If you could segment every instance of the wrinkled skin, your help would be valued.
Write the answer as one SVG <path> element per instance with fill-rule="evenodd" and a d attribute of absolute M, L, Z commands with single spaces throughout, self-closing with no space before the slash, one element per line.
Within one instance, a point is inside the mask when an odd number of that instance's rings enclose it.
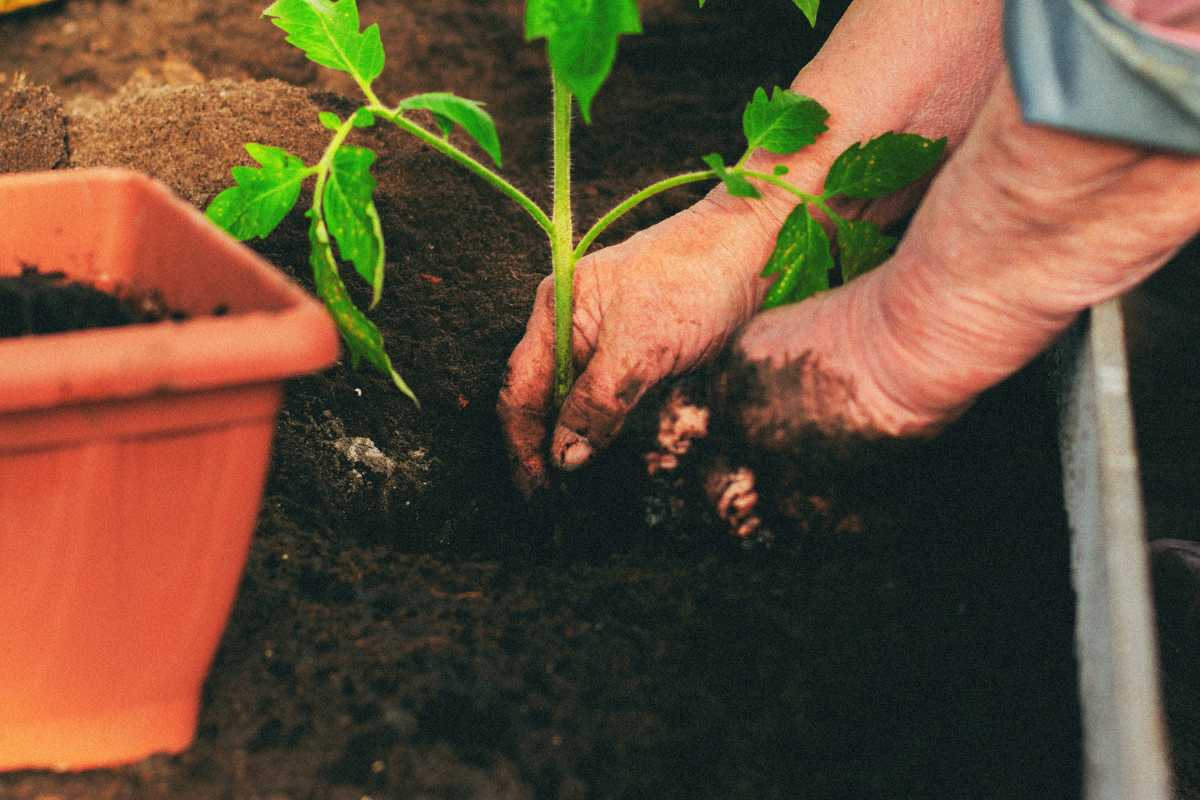
<path fill-rule="evenodd" d="M 945 39 L 964 48 L 947 47 L 921 74 L 920 29 L 896 30 L 903 20 L 880 21 L 895 4 L 882 0 L 851 7 L 873 12 L 842 21 L 864 44 L 844 50 L 847 37 L 835 38 L 796 81 L 800 92 L 809 76 L 828 78 L 830 61 L 878 57 L 871 44 L 881 37 L 915 60 L 892 70 L 926 79 L 925 118 L 906 112 L 896 125 L 881 101 L 890 87 L 873 84 L 858 97 L 885 119 L 882 127 L 950 136 L 953 152 L 926 195 L 895 257 L 865 277 L 804 302 L 750 317 L 767 284 L 754 277 L 767 254 L 787 203 L 775 196 L 759 212 L 715 194 L 706 203 L 595 257 L 580 267 L 577 362 L 585 370 L 557 420 L 548 453 L 562 469 L 576 468 L 617 432 L 624 416 L 650 384 L 701 365 L 732 341 L 717 365 L 710 367 L 709 424 L 761 451 L 812 455 L 814 443 L 825 442 L 830 461 L 855 461 L 879 442 L 932 436 L 957 417 L 979 393 L 1011 374 L 1045 348 L 1084 308 L 1120 294 L 1149 275 L 1200 229 L 1200 160 L 1025 125 L 998 57 L 995 28 L 982 23 Z M 517 479 L 528 488 L 544 480 L 550 361 L 549 307 L 541 300 L 513 360 L 499 408 L 517 459 Z M 738 463 L 716 466 L 704 485 L 734 533 L 745 534 L 753 516 L 754 481 Z M 906 4 L 923 25 L 963 25 L 960 17 L 927 18 L 965 4 L 945 2 Z M 836 140 L 827 149 L 801 155 L 793 167 L 801 176 L 819 174 L 844 143 Z M 660 444 L 647 463 L 662 470 L 686 456 Z M 903 204 L 845 211 L 887 221 Z M 979 4 L 978 15 L 998 14 L 998 4 Z M 851 139 L 866 138 L 864 128 L 851 123 Z M 831 128 L 837 127 L 841 99 L 836 100 Z M 681 415 L 669 402 L 663 419 Z"/>
<path fill-rule="evenodd" d="M 753 284 L 740 273 L 742 253 L 751 253 L 766 260 L 769 224 L 750 207 L 722 208 L 716 198 L 691 208 L 613 248 L 597 252 L 577 267 L 574 345 L 579 377 L 559 416 L 549 451 L 559 466 L 570 469 L 581 465 L 594 449 L 607 445 L 619 430 L 625 416 L 652 385 L 663 378 L 689 372 L 717 355 L 740 324 L 749 318 L 761 299 Z M 553 283 L 549 277 L 540 285 L 526 335 L 513 353 L 499 408 L 516 460 L 514 476 L 527 493 L 546 482 L 546 434 L 551 405 L 553 369 Z M 716 235 L 697 239 L 695 232 L 708 228 Z"/>
<path fill-rule="evenodd" d="M 802 303 L 757 315 L 737 334 L 728 355 L 713 373 L 709 415 L 738 433 L 746 445 L 768 452 L 812 454 L 814 443 L 823 442 L 849 466 L 861 458 L 863 447 L 887 439 L 930 437 L 956 418 L 979 393 L 1016 371 L 1053 341 L 1084 308 L 1117 296 L 1147 277 L 1200 230 L 1200 160 L 1026 125 L 1021 119 L 1007 76 L 1000 78 L 970 135 L 932 186 L 896 255 L 882 267 L 850 284 Z M 679 409 L 664 409 L 663 415 L 679 416 Z M 745 523 L 728 518 L 732 530 Z"/>
<path fill-rule="evenodd" d="M 578 380 L 556 419 L 552 405 L 553 297 L 549 279 L 539 288 L 526 333 L 512 355 L 497 407 L 513 454 L 515 482 L 528 493 L 546 485 L 549 462 L 562 469 L 576 469 L 617 434 L 631 408 L 649 387 L 667 378 L 681 375 L 712 359 L 759 306 L 770 283 L 757 276 L 774 246 L 775 235 L 791 208 L 790 196 L 769 187 L 758 202 L 732 198 L 720 187 L 699 204 L 614 247 L 594 253 L 580 262 L 575 275 L 574 339 Z M 776 162 L 790 167 L 790 180 L 817 192 L 829 165 L 846 146 L 890 130 L 910 130 L 959 142 L 984 97 L 984 87 L 1000 65 L 999 28 L 1001 0 L 859 0 L 846 13 L 822 51 L 799 75 L 790 88 L 817 98 L 831 111 L 830 131 L 801 153 L 787 157 L 760 154 L 750 166 L 769 171 Z M 868 207 L 858 204 L 839 209 L 848 217 L 865 216 L 883 224 L 898 218 L 913 205 L 918 194 L 910 192 Z M 937 58 L 931 57 L 927 32 L 937 31 Z"/>

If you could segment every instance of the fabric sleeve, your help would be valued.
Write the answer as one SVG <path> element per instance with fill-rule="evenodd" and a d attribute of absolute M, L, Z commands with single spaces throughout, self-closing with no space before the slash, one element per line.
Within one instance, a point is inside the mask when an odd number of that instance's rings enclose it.
<path fill-rule="evenodd" d="M 1007 0 L 1005 11 L 1005 47 L 1013 82 L 1026 121 L 1183 153 L 1200 154 L 1200 16 L 1200 0 L 1113 0 L 1111 5 L 1101 0 Z"/>

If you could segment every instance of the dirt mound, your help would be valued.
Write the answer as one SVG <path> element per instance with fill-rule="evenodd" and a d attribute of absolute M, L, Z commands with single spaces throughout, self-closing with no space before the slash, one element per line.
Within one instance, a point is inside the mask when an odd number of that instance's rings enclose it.
<path fill-rule="evenodd" d="M 0 796 L 169 800 L 396 797 L 625 798 L 1071 797 L 1080 787 L 1079 737 L 1071 638 L 1073 604 L 1051 409 L 1031 378 L 1009 383 L 928 454 L 839 495 L 807 498 L 825 521 L 770 553 L 742 551 L 697 518 L 667 532 L 648 528 L 627 468 L 640 462 L 637 424 L 600 463 L 574 477 L 558 547 L 538 509 L 527 508 L 513 489 L 493 407 L 507 356 L 523 330 L 536 284 L 549 269 L 545 238 L 534 224 L 480 182 L 383 125 L 353 135 L 377 151 L 378 207 L 389 248 L 383 301 L 372 314 L 399 369 L 425 403 L 420 414 L 383 378 L 342 365 L 289 386 L 263 510 L 238 602 L 205 691 L 198 741 L 186 755 L 79 775 L 0 775 Z M 129 165 L 159 177 L 198 206 L 225 186 L 247 140 L 285 146 L 312 162 L 328 138 L 315 112 L 351 110 L 346 77 L 310 64 L 244 0 L 71 0 L 0 19 L 0 73 L 22 69 L 65 99 L 71 165 Z M 584 223 L 650 181 L 694 167 L 697 154 L 737 149 L 742 106 L 757 85 L 785 84 L 819 43 L 787 0 L 711 0 L 701 12 L 694 2 L 660 0 L 646 9 L 646 35 L 623 38 L 616 73 L 596 101 L 596 124 L 576 132 L 579 219 Z M 444 0 L 423 5 L 360 0 L 363 21 L 380 21 L 390 60 L 376 88 L 391 102 L 416 91 L 444 89 L 488 101 L 505 147 L 505 172 L 538 201 L 546 200 L 549 108 L 542 47 L 523 44 L 519 1 Z M 309 273 L 303 219 L 296 213 L 256 249 L 304 283 Z M 610 234 L 609 242 L 691 203 L 703 187 L 657 197 Z M 838 4 L 824 3 L 822 33 L 834 23 Z M 345 271 L 361 302 L 369 294 Z"/>
<path fill-rule="evenodd" d="M 319 159 L 323 146 L 324 131 L 317 120 L 318 109 L 309 92 L 277 80 L 238 82 L 223 80 L 193 85 L 130 86 L 104 102 L 76 104 L 68 128 L 71 167 L 120 166 L 143 172 L 161 180 L 188 201 L 201 207 L 231 182 L 230 165 L 249 162 L 243 143 L 256 142 L 287 148 L 311 163 Z"/>
<path fill-rule="evenodd" d="M 48 87 L 31 85 L 23 76 L 17 76 L 7 85 L 0 84 L 0 173 L 45 170 L 63 165 L 67 158 L 67 125 L 62 102 Z"/>

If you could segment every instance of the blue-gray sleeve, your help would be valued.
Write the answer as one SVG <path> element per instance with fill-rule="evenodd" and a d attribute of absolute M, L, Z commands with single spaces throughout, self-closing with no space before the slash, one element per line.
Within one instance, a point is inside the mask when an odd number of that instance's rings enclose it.
<path fill-rule="evenodd" d="M 1005 0 L 1005 47 L 1013 82 L 1026 121 L 1188 154 L 1200 154 L 1200 53 L 1149 35 L 1099 0 Z"/>

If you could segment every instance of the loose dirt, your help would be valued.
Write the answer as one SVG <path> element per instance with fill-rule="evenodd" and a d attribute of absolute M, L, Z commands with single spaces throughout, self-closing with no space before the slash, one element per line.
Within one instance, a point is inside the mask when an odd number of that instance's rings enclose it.
<path fill-rule="evenodd" d="M 229 627 L 206 687 L 197 743 L 185 755 L 77 775 L 22 773 L 0 777 L 2 798 L 628 798 L 1014 798 L 1078 796 L 1081 771 L 1067 543 L 1059 486 L 1053 407 L 1037 365 L 992 393 L 934 446 L 846 482 L 811 486 L 802 528 L 767 550 L 743 550 L 695 512 L 647 525 L 649 487 L 633 477 L 653 425 L 637 420 L 609 455 L 570 484 L 575 509 L 556 544 L 546 509 L 529 509 L 510 486 L 494 405 L 506 357 L 521 334 L 536 284 L 549 269 L 543 238 L 534 225 L 473 178 L 396 133 L 376 127 L 355 137 L 380 151 L 378 205 L 390 250 L 384 299 L 374 316 L 402 373 L 425 403 L 420 413 L 380 377 L 342 365 L 289 387 L 256 541 Z M 304 61 L 260 15 L 258 4 L 232 1 L 70 0 L 0 19 L 0 73 L 8 73 L 8 106 L 33 120 L 38 149 L 6 169 L 120 164 L 151 172 L 200 207 L 225 185 L 246 140 L 280 145 L 313 159 L 325 140 L 317 109 L 346 110 L 347 81 Z M 648 181 L 694 167 L 697 154 L 736 151 L 742 105 L 756 85 L 787 84 L 838 15 L 831 3 L 816 35 L 787 2 L 713 0 L 702 12 L 687 2 L 655 2 L 645 9 L 646 36 L 623 39 L 617 72 L 595 103 L 596 124 L 577 136 L 578 215 L 586 221 Z M 388 99 L 440 88 L 488 101 L 505 145 L 505 171 L 536 200 L 547 200 L 547 81 L 541 48 L 522 43 L 520 3 L 461 0 L 413 5 L 361 0 L 362 17 L 380 23 L 390 59 L 378 89 Z M 309 282 L 303 221 L 294 216 L 256 249 L 301 281 Z M 695 201 L 700 189 L 663 195 L 606 235 L 613 242 Z M 11 88 L 17 71 L 28 73 L 28 85 Z"/>

